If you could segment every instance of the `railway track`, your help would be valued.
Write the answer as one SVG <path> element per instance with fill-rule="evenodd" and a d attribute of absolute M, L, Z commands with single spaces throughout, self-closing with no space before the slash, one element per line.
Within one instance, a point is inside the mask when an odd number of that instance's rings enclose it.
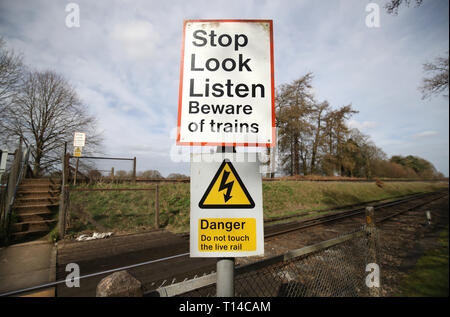
<path fill-rule="evenodd" d="M 399 212 L 395 212 L 381 216 L 384 217 L 378 221 L 384 221 L 390 218 L 413 208 L 418 208 L 414 205 L 414 201 L 420 200 L 419 206 L 423 205 L 447 195 L 447 194 L 440 191 L 436 192 L 416 194 L 411 196 L 394 201 L 379 203 L 374 202 L 380 202 L 380 200 L 367 203 L 368 202 L 358 205 L 352 205 L 352 209 L 336 213 L 330 213 L 313 217 L 308 219 L 291 222 L 285 224 L 275 225 L 272 227 L 265 227 L 265 238 L 269 238 L 291 232 L 318 225 L 343 219 L 347 219 L 355 216 L 359 216 L 365 213 L 365 208 L 369 205 L 373 206 L 376 211 L 386 213 L 386 209 L 404 204 L 413 203 L 413 206 Z M 297 217 L 301 216 L 299 214 L 290 216 L 289 218 Z M 284 220 L 288 217 L 282 217 L 275 220 Z M 334 209 L 329 209 L 325 211 L 336 210 Z M 425 202 L 421 201 L 425 199 Z"/>
<path fill-rule="evenodd" d="M 64 278 L 65 274 L 64 267 L 58 268 L 57 282 L 42 285 L 31 288 L 7 293 L 0 296 L 9 296 L 51 287 L 57 287 L 59 294 L 65 296 L 95 296 L 95 287 L 103 277 L 114 272 L 126 269 L 139 279 L 143 279 L 144 288 L 148 291 L 164 284 L 189 278 L 215 270 L 215 259 L 189 259 L 189 242 L 186 235 L 180 235 L 185 241 L 185 245 L 177 245 L 176 252 L 170 253 L 170 246 L 167 246 L 165 255 L 158 258 L 148 259 L 133 262 L 136 264 L 120 265 L 102 270 L 105 266 L 100 264 L 90 269 L 88 261 L 81 261 L 84 266 L 82 270 L 82 285 L 86 285 L 86 291 L 80 288 L 71 295 L 71 290 L 66 288 Z M 296 221 L 265 226 L 265 238 L 270 239 L 274 237 L 279 238 L 285 234 L 312 227 L 347 220 L 354 218 L 361 219 L 368 202 L 360 205 L 346 206 L 353 208 L 335 213 L 328 213 L 310 218 Z M 448 195 L 448 190 L 439 192 L 417 194 L 394 201 L 386 202 L 375 201 L 371 202 L 377 213 L 377 222 L 385 221 L 402 213 L 422 206 Z M 150 252 L 141 252 L 145 256 L 149 256 Z M 288 218 L 297 217 L 299 215 L 293 215 Z M 109 261 L 104 259 L 103 264 Z M 271 223 L 272 219 L 266 222 Z M 126 257 L 121 255 L 122 259 Z M 287 218 L 278 220 L 286 220 Z M 157 274 L 154 272 L 162 272 Z"/>
<path fill-rule="evenodd" d="M 374 183 L 377 181 L 374 179 L 290 179 L 268 178 L 262 178 L 263 182 L 276 182 L 280 181 L 299 182 L 333 182 L 368 183 Z M 141 178 L 137 177 L 135 181 L 138 183 L 190 183 L 190 178 L 172 179 L 149 179 Z M 389 183 L 394 182 L 428 182 L 432 183 L 441 182 L 448 182 L 448 179 L 386 179 L 380 181 Z M 100 179 L 102 182 L 127 183 L 131 182 L 133 180 L 130 178 L 117 178 L 112 179 L 108 177 L 104 177 Z M 86 182 L 82 179 L 78 181 L 78 184 Z M 72 179 L 69 183 L 74 181 Z"/>

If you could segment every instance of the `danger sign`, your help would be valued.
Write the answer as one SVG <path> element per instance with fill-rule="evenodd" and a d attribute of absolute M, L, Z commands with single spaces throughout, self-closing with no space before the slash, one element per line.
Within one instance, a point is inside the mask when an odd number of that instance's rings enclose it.
<path fill-rule="evenodd" d="M 177 145 L 229 145 L 252 146 L 273 146 L 275 141 L 274 87 L 273 66 L 273 33 L 271 20 L 189 20 L 184 23 L 179 99 L 178 126 Z"/>
<path fill-rule="evenodd" d="M 199 207 L 207 209 L 220 208 L 254 208 L 255 204 L 245 186 L 231 163 L 228 159 L 225 159 L 221 165 L 202 198 L 199 203 Z"/>
<path fill-rule="evenodd" d="M 258 255 L 264 254 L 263 211 L 262 198 L 262 182 L 257 155 L 253 153 L 220 153 L 212 154 L 200 153 L 191 155 L 191 176 L 190 251 L 191 257 L 234 257 Z"/>
<path fill-rule="evenodd" d="M 74 148 L 74 152 L 73 156 L 77 157 L 81 157 L 82 153 L 82 147 L 77 146 L 75 147 Z"/>

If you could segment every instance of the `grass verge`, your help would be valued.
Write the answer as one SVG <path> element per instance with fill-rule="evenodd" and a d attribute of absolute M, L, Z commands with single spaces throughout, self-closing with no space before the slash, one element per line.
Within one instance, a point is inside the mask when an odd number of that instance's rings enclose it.
<path fill-rule="evenodd" d="M 264 218 L 270 218 L 277 217 L 359 203 L 380 199 L 387 199 L 398 196 L 422 192 L 429 192 L 448 187 L 448 183 L 406 182 L 385 183 L 380 187 L 373 183 L 323 182 L 310 182 L 278 181 L 276 182 L 263 182 Z M 155 196 L 153 191 L 96 191 L 94 192 L 70 192 L 70 222 L 69 235 L 76 235 L 82 232 L 99 231 L 83 214 L 88 213 L 96 223 L 106 230 L 118 232 L 133 232 L 154 228 Z M 184 183 L 163 183 L 159 185 L 160 199 L 160 225 L 173 232 L 189 232 L 190 191 L 190 184 Z M 113 185 L 100 183 L 91 188 L 143 188 L 156 187 L 152 184 L 117 184 Z M 84 184 L 76 187 L 78 188 L 89 187 Z"/>
<path fill-rule="evenodd" d="M 410 297 L 449 297 L 449 229 L 447 225 L 447 228 L 441 232 L 438 242 L 438 246 L 426 252 L 425 255 L 420 258 L 417 263 L 400 285 L 400 291 L 399 296 Z"/>

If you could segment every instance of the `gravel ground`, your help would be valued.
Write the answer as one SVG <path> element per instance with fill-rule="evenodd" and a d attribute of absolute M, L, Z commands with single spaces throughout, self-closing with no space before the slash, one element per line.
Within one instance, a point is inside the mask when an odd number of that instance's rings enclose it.
<path fill-rule="evenodd" d="M 398 292 L 399 283 L 407 274 L 408 270 L 412 268 L 420 257 L 428 250 L 437 245 L 437 239 L 441 231 L 448 225 L 449 209 L 448 195 L 444 197 L 412 211 L 408 211 L 377 225 L 378 235 L 378 259 L 380 267 L 381 296 L 395 296 Z M 265 257 L 258 257 L 236 258 L 236 264 L 244 264 L 284 253 L 290 250 L 296 249 L 336 237 L 359 229 L 364 223 L 365 217 L 356 217 L 338 222 L 320 225 L 284 235 L 265 239 Z M 425 214 L 425 210 L 431 210 L 432 222 L 429 226 Z"/>

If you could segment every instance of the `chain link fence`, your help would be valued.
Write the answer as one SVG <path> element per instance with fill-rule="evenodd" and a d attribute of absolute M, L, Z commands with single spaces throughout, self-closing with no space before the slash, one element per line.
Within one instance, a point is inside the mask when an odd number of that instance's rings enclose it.
<path fill-rule="evenodd" d="M 370 272 L 366 272 L 367 264 L 373 263 L 374 255 L 378 253 L 376 243 L 377 237 L 376 230 L 369 230 L 371 226 L 364 226 L 356 231 L 345 235 L 310 246 L 288 252 L 284 254 L 235 268 L 235 296 L 240 297 L 357 297 L 378 296 L 375 290 L 366 286 L 366 280 Z M 163 287 L 148 293 L 147 296 L 216 297 L 216 273 L 208 275 Z"/>

